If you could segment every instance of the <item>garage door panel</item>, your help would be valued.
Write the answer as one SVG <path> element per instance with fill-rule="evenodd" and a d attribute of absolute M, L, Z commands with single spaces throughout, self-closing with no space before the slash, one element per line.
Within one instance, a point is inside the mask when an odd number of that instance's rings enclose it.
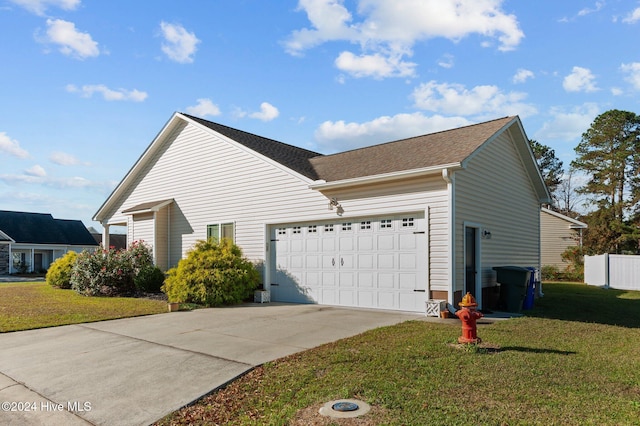
<path fill-rule="evenodd" d="M 395 287 L 395 274 L 391 273 L 379 273 L 378 276 L 378 288 L 383 289 L 391 289 Z"/>
<path fill-rule="evenodd" d="M 394 269 L 395 267 L 395 254 L 378 254 L 378 268 L 381 269 Z"/>
<path fill-rule="evenodd" d="M 422 215 L 409 214 L 377 218 L 355 220 L 350 222 L 338 221 L 305 225 L 283 225 L 273 229 L 271 235 L 275 238 L 273 262 L 286 273 L 286 279 L 280 274 L 275 273 L 274 282 L 279 285 L 272 288 L 272 301 L 312 302 L 335 305 L 423 311 L 426 292 L 415 292 L 427 288 L 427 244 L 426 225 Z M 285 284 L 277 283 L 277 279 L 283 279 Z"/>

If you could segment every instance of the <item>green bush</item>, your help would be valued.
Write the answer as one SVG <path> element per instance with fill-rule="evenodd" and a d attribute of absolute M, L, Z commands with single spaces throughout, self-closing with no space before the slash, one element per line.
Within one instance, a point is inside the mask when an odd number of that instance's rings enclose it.
<path fill-rule="evenodd" d="M 195 246 L 188 254 L 186 258 L 181 260 L 176 267 L 168 271 L 168 276 L 162 288 L 167 295 L 170 302 L 196 303 L 207 306 L 215 306 L 239 303 L 250 296 L 260 283 L 260 277 L 253 264 L 243 257 L 241 249 L 228 239 L 223 239 L 219 242 L 211 241 L 198 241 Z"/>
<path fill-rule="evenodd" d="M 63 289 L 71 289 L 71 274 L 77 259 L 77 253 L 73 251 L 69 251 L 63 256 L 54 261 L 50 266 L 46 274 L 46 281 L 49 285 Z"/>
<path fill-rule="evenodd" d="M 557 266 L 553 265 L 544 265 L 541 270 L 541 279 L 544 281 L 557 281 L 563 279 L 562 274 Z"/>
<path fill-rule="evenodd" d="M 139 292 L 156 293 L 160 292 L 165 279 L 165 275 L 161 269 L 155 266 L 150 265 L 141 269 L 135 277 L 134 282 L 136 288 Z"/>

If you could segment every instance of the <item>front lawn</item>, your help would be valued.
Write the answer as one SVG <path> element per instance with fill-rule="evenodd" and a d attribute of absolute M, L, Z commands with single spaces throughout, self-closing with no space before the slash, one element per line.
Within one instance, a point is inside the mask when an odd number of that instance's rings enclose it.
<path fill-rule="evenodd" d="M 167 305 L 166 301 L 131 298 L 88 297 L 79 295 L 74 290 L 63 290 L 54 288 L 43 282 L 34 282 L 30 283 L 0 283 L 0 332 L 6 332 L 63 325 L 97 321 L 167 312 Z"/>
<path fill-rule="evenodd" d="M 526 312 L 526 316 L 479 327 L 478 335 L 483 338 L 485 346 L 461 348 L 454 344 L 460 334 L 460 321 L 452 319 L 438 323 L 411 321 L 395 326 L 382 328 L 265 364 L 232 383 L 226 388 L 210 395 L 162 420 L 161 425 L 201 424 L 294 425 L 356 424 L 437 425 L 467 424 L 482 425 L 638 425 L 640 411 L 640 293 L 603 289 L 577 284 L 544 284 L 545 297 L 536 301 L 535 309 Z M 325 402 L 341 398 L 356 398 L 373 405 L 372 413 L 358 419 L 361 423 L 341 420 L 332 422 L 316 413 Z"/>

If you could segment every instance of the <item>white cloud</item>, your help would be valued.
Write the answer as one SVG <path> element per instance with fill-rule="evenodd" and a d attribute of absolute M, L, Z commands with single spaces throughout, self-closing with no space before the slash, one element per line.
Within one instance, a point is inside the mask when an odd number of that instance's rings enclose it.
<path fill-rule="evenodd" d="M 594 8 L 585 8 L 581 9 L 578 13 L 578 16 L 585 16 L 589 14 L 598 12 L 599 11 L 604 7 L 605 3 L 598 0 L 595 4 Z"/>
<path fill-rule="evenodd" d="M 345 41 L 360 45 L 363 52 L 359 55 L 344 51 L 335 62 L 339 68 L 357 77 L 404 77 L 412 74 L 416 64 L 404 61 L 404 57 L 411 56 L 414 44 L 420 41 L 435 38 L 445 38 L 456 42 L 469 35 L 476 34 L 492 40 L 497 39 L 500 44 L 499 50 L 506 51 L 515 49 L 524 35 L 515 16 L 506 14 L 501 9 L 502 0 L 406 0 L 401 2 L 384 0 L 358 0 L 357 13 L 364 18 L 359 22 L 354 22 L 352 14 L 344 4 L 344 0 L 299 0 L 298 10 L 305 11 L 312 27 L 293 31 L 284 44 L 286 51 L 293 55 L 300 55 L 306 50 L 329 41 Z"/>
<path fill-rule="evenodd" d="M 560 140 L 570 142 L 581 137 L 585 130 L 589 128 L 591 124 L 599 112 L 598 106 L 593 103 L 587 103 L 581 106 L 575 107 L 571 110 L 567 111 L 560 107 L 554 107 L 548 113 L 553 117 L 551 121 L 545 122 L 540 130 L 536 132 L 534 139 L 541 140 Z"/>
<path fill-rule="evenodd" d="M 410 114 L 399 114 L 392 116 L 383 116 L 367 122 L 362 123 L 339 121 L 325 121 L 315 130 L 315 137 L 321 147 L 326 151 L 331 152 L 342 151 L 392 140 L 396 140 L 458 127 L 472 123 L 463 117 L 444 117 L 439 115 L 429 116 L 417 112 Z"/>
<path fill-rule="evenodd" d="M 627 74 L 625 80 L 632 84 L 635 89 L 640 90 L 640 62 L 633 62 L 635 63 L 622 64 L 620 68 L 623 73 Z"/>
<path fill-rule="evenodd" d="M 569 92 L 593 92 L 599 90 L 595 83 L 595 77 L 588 68 L 573 66 L 572 73 L 566 76 L 563 81 L 563 88 Z"/>
<path fill-rule="evenodd" d="M 4 132 L 0 132 L 0 152 L 3 152 L 15 157 L 23 159 L 29 158 L 30 154 L 25 149 L 21 148 L 20 143 L 16 140 L 11 138 Z"/>
<path fill-rule="evenodd" d="M 210 99 L 206 98 L 197 99 L 197 105 L 186 107 L 185 111 L 189 114 L 203 118 L 209 116 L 217 116 L 221 114 L 219 107 L 213 103 Z"/>
<path fill-rule="evenodd" d="M 74 156 L 70 154 L 58 151 L 52 153 L 49 157 L 49 159 L 52 163 L 63 166 L 84 165 L 89 167 L 90 163 L 82 162 Z"/>
<path fill-rule="evenodd" d="M 272 105 L 267 102 L 263 102 L 260 106 L 260 111 L 249 114 L 249 117 L 261 120 L 266 122 L 274 119 L 279 116 L 279 111 L 276 107 Z"/>
<path fill-rule="evenodd" d="M 639 7 L 630 12 L 624 19 L 623 17 L 623 22 L 626 23 L 633 24 L 639 21 L 640 21 L 640 7 Z"/>
<path fill-rule="evenodd" d="M 35 14 L 43 17 L 47 9 L 51 6 L 60 8 L 64 10 L 75 10 L 80 4 L 82 0 L 10 0 L 11 2 L 20 6 Z"/>
<path fill-rule="evenodd" d="M 172 60 L 181 63 L 193 63 L 193 56 L 197 49 L 197 45 L 200 41 L 193 32 L 188 32 L 182 25 L 166 23 L 164 21 L 160 23 L 162 34 L 165 40 L 161 47 L 162 51 Z"/>
<path fill-rule="evenodd" d="M 412 94 L 416 108 L 450 115 L 473 116 L 480 118 L 494 118 L 501 115 L 518 115 L 524 117 L 536 114 L 538 110 L 533 106 L 523 102 L 527 95 L 520 92 L 503 93 L 497 86 L 485 85 L 479 86 L 469 89 L 460 84 L 430 82 L 422 84 L 415 88 Z"/>
<path fill-rule="evenodd" d="M 621 88 L 617 87 L 612 87 L 610 90 L 612 95 L 615 96 L 620 96 L 624 94 L 623 90 Z"/>
<path fill-rule="evenodd" d="M 90 57 L 95 57 L 99 55 L 100 51 L 98 47 L 98 43 L 94 41 L 89 33 L 84 33 L 77 30 L 74 23 L 58 19 L 46 19 L 47 26 L 45 42 L 59 45 L 60 52 L 68 56 L 74 57 L 78 59 L 84 59 Z"/>
<path fill-rule="evenodd" d="M 92 97 L 94 93 L 98 93 L 102 94 L 103 98 L 108 101 L 125 101 L 142 102 L 148 97 L 147 93 L 136 89 L 132 90 L 122 89 L 113 90 L 101 84 L 97 85 L 85 85 L 80 88 L 72 84 L 66 85 L 66 90 L 71 93 L 80 93 L 82 97 Z"/>
<path fill-rule="evenodd" d="M 454 56 L 450 54 L 444 54 L 437 62 L 438 65 L 443 68 L 448 69 L 452 68 L 454 65 Z"/>
<path fill-rule="evenodd" d="M 527 80 L 531 78 L 534 78 L 535 76 L 533 72 L 529 70 L 520 68 L 522 69 L 518 69 L 516 73 L 513 78 L 513 82 L 516 83 L 523 83 Z"/>
<path fill-rule="evenodd" d="M 379 53 L 371 55 L 363 55 L 357 56 L 350 52 L 344 51 L 336 58 L 335 63 L 337 68 L 350 74 L 355 77 L 372 77 L 376 79 L 380 79 L 388 77 L 406 77 L 415 75 L 415 63 L 402 61 L 398 55 L 390 56 L 385 56 Z"/>
<path fill-rule="evenodd" d="M 49 177 L 45 175 L 41 175 L 27 173 L 19 175 L 11 174 L 0 175 L 0 180 L 10 185 L 26 184 L 39 185 L 50 188 L 61 189 L 99 189 L 103 190 L 107 189 L 111 186 L 111 182 L 106 182 L 92 181 L 83 177 Z"/>
<path fill-rule="evenodd" d="M 25 169 L 25 174 L 30 176 L 43 177 L 47 175 L 46 171 L 45 170 L 42 166 L 38 165 L 34 165 L 34 166 L 26 170 Z"/>

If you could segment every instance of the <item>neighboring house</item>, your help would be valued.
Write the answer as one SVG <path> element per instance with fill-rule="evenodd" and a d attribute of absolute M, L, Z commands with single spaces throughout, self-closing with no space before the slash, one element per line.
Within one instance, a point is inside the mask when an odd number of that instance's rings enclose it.
<path fill-rule="evenodd" d="M 126 238 L 126 234 L 115 234 L 111 233 L 109 237 L 109 247 L 107 248 L 112 248 L 116 250 L 122 250 L 127 248 Z M 103 238 L 102 233 L 98 232 L 94 227 L 88 227 L 89 231 L 94 239 L 98 244 L 102 244 L 102 240 Z"/>
<path fill-rule="evenodd" d="M 496 296 L 494 266 L 511 265 L 540 267 L 540 204 L 549 201 L 549 194 L 539 172 L 519 117 L 508 117 L 484 123 L 330 155 L 323 155 L 184 114 L 175 113 L 93 217 L 103 225 L 106 239 L 111 226 L 127 226 L 129 242 L 141 239 L 152 247 L 155 264 L 164 269 L 174 266 L 199 239 L 231 237 L 249 258 L 261 264 L 265 288 L 271 292 L 271 300 L 416 311 L 424 312 L 427 299 L 443 299 L 456 304 L 467 290 L 488 307 Z"/>
<path fill-rule="evenodd" d="M 541 210 L 540 226 L 541 240 L 541 260 L 542 266 L 557 266 L 562 272 L 569 264 L 563 261 L 561 255 L 568 247 L 575 246 L 582 246 L 582 236 L 583 230 L 587 228 L 587 224 L 543 207 Z"/>
<path fill-rule="evenodd" d="M 46 271 L 51 263 L 69 251 L 75 251 L 79 252 L 86 249 L 92 250 L 98 245 L 81 221 L 54 219 L 50 214 L 30 213 L 10 211 L 0 211 L 0 275 L 11 274 L 21 272 L 41 272 Z"/>

